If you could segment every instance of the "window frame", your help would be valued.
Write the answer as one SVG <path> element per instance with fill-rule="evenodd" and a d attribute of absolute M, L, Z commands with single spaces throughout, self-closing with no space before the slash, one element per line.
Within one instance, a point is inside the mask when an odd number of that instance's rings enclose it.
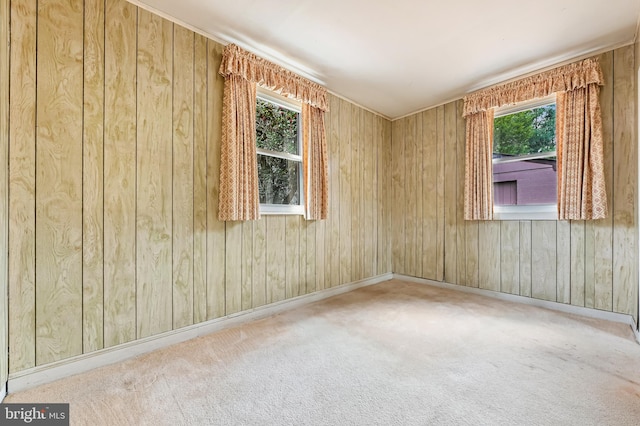
<path fill-rule="evenodd" d="M 513 205 L 500 206 L 495 204 L 495 197 L 493 201 L 494 220 L 558 220 L 557 203 L 549 204 Z M 497 118 L 553 104 L 557 105 L 555 92 L 551 95 L 497 108 L 494 111 L 494 121 Z M 526 160 L 547 158 L 553 156 L 557 156 L 557 150 L 547 152 L 525 155 L 503 159 L 504 158 L 492 158 L 492 191 L 494 191 L 493 170 L 493 165 Z"/>
<path fill-rule="evenodd" d="M 257 85 L 256 92 L 256 109 L 258 99 L 268 102 L 275 105 L 298 113 L 297 133 L 298 151 L 299 155 L 292 154 L 284 152 L 268 150 L 256 147 L 256 155 L 263 155 L 298 162 L 299 164 L 299 192 L 300 190 L 299 204 L 293 204 L 289 205 L 281 204 L 259 204 L 259 210 L 261 215 L 305 215 L 304 182 L 303 158 L 304 158 L 302 131 L 303 131 L 302 114 L 302 107 L 301 103 L 293 99 L 286 97 L 275 92 Z"/>

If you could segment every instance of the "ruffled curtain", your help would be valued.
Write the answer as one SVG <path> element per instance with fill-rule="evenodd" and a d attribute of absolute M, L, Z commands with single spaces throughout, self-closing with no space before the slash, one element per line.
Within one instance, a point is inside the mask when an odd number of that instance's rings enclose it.
<path fill-rule="evenodd" d="M 492 132 L 479 132 L 474 128 L 483 121 L 482 116 L 476 116 L 502 106 L 547 96 L 556 93 L 560 101 L 557 106 L 558 200 L 559 220 L 604 218 L 608 209 L 604 181 L 602 126 L 599 102 L 599 86 L 603 84 L 602 72 L 597 58 L 591 58 L 516 81 L 482 90 L 464 97 L 464 115 L 467 119 L 467 152 L 464 176 L 472 176 L 492 162 L 492 150 L 485 152 L 484 147 L 492 144 Z M 492 180 L 475 180 L 465 179 L 465 218 L 474 218 L 479 221 L 492 219 L 492 213 L 487 212 L 482 195 L 492 191 Z M 485 157 L 473 156 L 470 152 L 482 152 Z M 482 138 L 491 138 L 490 142 Z"/>
<path fill-rule="evenodd" d="M 304 185 L 306 198 L 306 218 L 311 219 L 325 219 L 327 214 L 328 174 L 326 152 L 326 139 L 324 125 L 324 112 L 328 110 L 327 92 L 325 88 L 275 64 L 257 56 L 233 44 L 225 47 L 219 72 L 225 79 L 225 91 L 223 109 L 223 129 L 221 150 L 222 162 L 220 175 L 219 220 L 253 220 L 259 218 L 259 205 L 255 131 L 256 84 L 283 95 L 298 100 L 304 104 L 303 113 L 305 153 L 303 164 Z"/>

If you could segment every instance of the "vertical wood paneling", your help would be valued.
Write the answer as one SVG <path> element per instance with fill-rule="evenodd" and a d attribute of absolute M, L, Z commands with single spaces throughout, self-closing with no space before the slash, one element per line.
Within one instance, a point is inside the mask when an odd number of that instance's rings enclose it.
<path fill-rule="evenodd" d="M 606 182 L 609 201 L 609 216 L 604 220 L 568 223 L 560 221 L 474 222 L 462 220 L 464 164 L 464 120 L 461 116 L 461 99 L 393 122 L 392 142 L 393 153 L 392 164 L 392 241 L 393 272 L 411 275 L 418 272 L 425 277 L 563 303 L 637 315 L 638 242 L 637 237 L 637 197 L 638 163 L 635 95 L 636 91 L 633 45 L 599 55 L 605 82 L 601 90 Z M 413 252 L 423 251 L 421 269 L 413 267 Z M 421 135 L 415 133 L 418 116 L 423 121 Z M 416 230 L 419 222 L 422 227 L 422 244 Z M 433 275 L 428 262 L 435 258 Z M 413 163 L 416 157 L 422 158 L 420 163 Z M 431 241 L 426 241 L 426 235 L 431 235 Z"/>
<path fill-rule="evenodd" d="M 252 295 L 253 293 L 253 244 L 254 237 L 253 232 L 254 221 L 247 221 L 242 224 L 242 241 L 241 274 L 241 310 L 247 310 L 253 307 Z"/>
<path fill-rule="evenodd" d="M 223 47 L 123 1 L 39 2 L 34 1 L 3 3 L 13 22 L 11 60 L 9 88 L 12 101 L 3 138 L 10 137 L 9 155 L 9 223 L 11 302 L 11 372 L 15 372 L 84 352 L 90 352 L 316 290 L 391 271 L 391 122 L 331 95 L 327 121 L 330 180 L 330 215 L 326 221 L 308 222 L 298 216 L 270 216 L 254 222 L 226 224 L 217 220 L 223 81 L 218 72 Z M 50 201 L 63 202 L 62 215 L 53 215 Z M 417 228 L 422 210 L 416 201 L 414 212 Z M 417 170 L 425 170 L 419 159 L 413 160 Z M 415 176 L 410 181 L 422 186 L 422 178 Z M 40 255 L 36 258 L 36 223 Z M 416 143 L 422 129 L 414 128 Z M 66 272 L 64 282 L 53 280 Z M 7 98 L 0 87 L 0 102 Z M 0 198 L 4 194 L 0 177 Z"/>
<path fill-rule="evenodd" d="M 516 221 L 502 221 L 500 232 L 500 257 L 501 261 L 500 268 L 501 279 L 500 284 L 500 291 L 505 293 L 516 294 L 520 294 L 520 272 L 519 265 L 520 261 L 519 257 L 520 253 L 520 224 Z"/>
<path fill-rule="evenodd" d="M 376 275 L 376 269 L 375 250 L 377 245 L 376 238 L 376 227 L 375 223 L 377 203 L 376 198 L 375 162 L 374 153 L 377 141 L 374 137 L 374 118 L 372 113 L 364 110 L 364 119 L 362 123 L 364 130 L 363 145 L 362 143 L 365 167 L 363 171 L 363 182 L 362 193 L 364 198 L 362 208 L 362 212 L 364 216 L 363 241 L 363 267 L 361 275 L 361 279 Z"/>
<path fill-rule="evenodd" d="M 219 182 L 222 110 L 224 80 L 218 72 L 221 61 L 223 47 L 209 39 L 207 46 L 208 51 L 207 90 L 208 95 L 207 104 L 207 240 L 207 319 L 212 319 L 225 315 L 225 223 L 218 220 L 218 212 Z"/>
<path fill-rule="evenodd" d="M 465 235 L 466 240 L 465 245 L 466 255 L 467 285 L 471 287 L 479 287 L 479 224 L 477 221 L 465 221 L 466 228 Z"/>
<path fill-rule="evenodd" d="M 299 249 L 299 267 L 298 290 L 298 294 L 301 295 L 307 294 L 306 288 L 310 284 L 307 282 L 308 254 L 308 243 L 307 245 L 308 229 L 310 224 L 315 223 L 315 221 L 307 221 L 304 217 L 300 217 L 298 222 L 299 228 L 298 227 L 299 237 L 298 241 Z"/>
<path fill-rule="evenodd" d="M 377 119 L 380 127 L 378 136 L 380 139 L 379 146 L 380 154 L 377 158 L 377 172 L 378 178 L 379 196 L 378 243 L 378 275 L 392 271 L 392 235 L 391 231 L 393 194 L 392 185 L 392 156 L 391 123 L 379 117 Z"/>
<path fill-rule="evenodd" d="M 285 298 L 292 298 L 300 295 L 300 216 L 295 215 L 285 217 L 285 270 Z"/>
<path fill-rule="evenodd" d="M 571 264 L 570 275 L 571 282 L 570 289 L 570 304 L 578 306 L 585 306 L 585 221 L 571 221 L 571 231 L 570 266 Z"/>
<path fill-rule="evenodd" d="M 224 290 L 225 302 L 225 315 L 236 313 L 241 310 L 242 294 L 242 260 L 243 222 L 230 222 L 226 224 L 226 231 L 225 235 L 226 239 L 224 255 L 225 254 L 224 272 L 225 286 Z"/>
<path fill-rule="evenodd" d="M 436 280 L 438 268 L 438 239 L 434 230 L 438 230 L 438 194 L 437 189 L 438 165 L 437 161 L 438 157 L 436 154 L 438 150 L 437 139 L 437 116 L 436 109 L 430 109 L 422 114 L 422 145 L 424 146 L 421 159 L 423 166 L 423 181 L 422 196 L 423 200 L 422 223 L 423 244 L 422 245 L 422 277 L 429 279 Z"/>
<path fill-rule="evenodd" d="M 478 258 L 479 264 L 479 287 L 494 291 L 500 291 L 501 269 L 501 249 L 500 245 L 501 239 L 501 226 L 499 221 L 484 221 L 479 223 L 479 232 L 480 250 Z"/>
<path fill-rule="evenodd" d="M 368 172 L 370 168 L 369 152 L 371 148 L 371 137 L 370 128 L 367 130 L 367 119 L 368 111 L 362 110 L 360 119 L 361 131 L 360 143 L 361 161 L 360 183 L 359 188 L 361 205 L 359 210 L 361 216 L 359 241 L 360 239 L 360 270 L 359 279 L 365 278 L 370 270 L 367 244 L 370 243 L 369 237 L 371 232 L 372 220 L 373 211 L 369 209 L 371 196 L 371 180 L 367 181 Z"/>
<path fill-rule="evenodd" d="M 464 183 L 465 169 L 465 142 L 466 136 L 465 121 L 462 114 L 464 104 L 463 100 L 459 100 L 456 104 L 456 153 L 457 157 L 456 162 L 456 179 L 458 183 L 456 186 L 456 242 L 457 254 L 456 258 L 457 262 L 457 270 L 458 284 L 468 286 L 471 281 L 467 274 L 467 260 L 466 237 L 467 223 L 464 219 L 464 186 L 460 183 Z"/>
<path fill-rule="evenodd" d="M 139 338 L 170 330 L 172 326 L 172 218 L 172 68 L 173 24 L 151 13 L 141 9 L 138 16 L 137 91 L 137 136 L 136 181 L 137 185 L 136 210 L 136 278 L 137 334 Z"/>
<path fill-rule="evenodd" d="M 36 0 L 11 4 L 11 26 L 10 77 L 9 140 L 9 289 L 9 369 L 11 373 L 35 366 L 35 167 L 36 159 L 35 155 L 36 79 L 36 23 L 37 15 Z"/>
<path fill-rule="evenodd" d="M 352 114 L 351 105 L 344 100 L 340 100 L 340 114 L 341 114 L 339 139 L 340 199 L 340 231 L 339 235 L 340 251 L 340 284 L 351 282 L 352 278 L 353 259 L 352 254 L 352 187 L 351 136 L 351 126 Z"/>
<path fill-rule="evenodd" d="M 371 269 L 367 275 L 372 276 L 378 275 L 379 264 L 383 261 L 378 250 L 380 236 L 378 232 L 380 228 L 380 217 L 379 213 L 384 203 L 383 197 L 378 190 L 380 177 L 377 165 L 378 159 L 382 152 L 381 145 L 383 140 L 382 131 L 382 118 L 371 113 L 372 139 L 372 147 L 369 153 L 370 157 L 370 172 L 372 179 L 372 187 L 371 185 L 372 196 L 370 202 L 372 213 L 372 227 L 369 232 L 372 234 L 371 241 Z"/>
<path fill-rule="evenodd" d="M 356 106 L 358 118 L 356 122 L 359 130 L 357 139 L 358 151 L 357 159 L 360 158 L 357 183 L 355 190 L 356 193 L 355 202 L 358 208 L 352 213 L 361 219 L 357 221 L 357 264 L 356 262 L 357 274 L 351 279 L 356 280 L 360 280 L 364 277 L 365 265 L 365 233 L 367 225 L 366 220 L 366 200 L 368 195 L 364 192 L 365 185 L 364 178 L 367 165 L 366 161 L 365 136 L 365 130 L 364 123 L 366 111 Z"/>
<path fill-rule="evenodd" d="M 10 70 L 9 151 L 9 338 L 9 372 L 14 372 L 35 366 L 35 170 L 36 68 L 36 27 L 37 13 L 36 0 L 11 4 L 11 33 Z"/>
<path fill-rule="evenodd" d="M 194 323 L 203 322 L 207 317 L 207 288 L 206 284 L 207 274 L 207 130 L 207 105 L 208 89 L 207 70 L 208 66 L 207 41 L 203 36 L 196 34 L 194 44 L 194 130 L 193 149 L 194 155 L 193 160 L 194 174 L 193 178 L 194 232 L 194 251 L 193 255 L 194 261 L 193 279 L 194 285 L 193 289 L 194 299 Z"/>
<path fill-rule="evenodd" d="M 588 221 L 585 226 L 585 243 L 584 247 L 585 267 L 584 302 L 584 306 L 590 308 L 595 308 L 595 227 L 593 221 Z"/>
<path fill-rule="evenodd" d="M 593 240 L 588 234 L 587 243 L 593 242 L 593 246 L 587 246 L 588 256 L 593 251 L 593 284 L 589 283 L 587 293 L 587 307 L 593 307 L 597 309 L 612 310 L 613 264 L 613 207 L 615 194 L 613 190 L 614 148 L 613 134 L 614 112 L 613 102 L 614 98 L 614 77 L 613 58 L 614 52 L 608 52 L 600 56 L 601 66 L 605 83 L 601 90 L 600 100 L 601 104 L 604 148 L 604 166 L 606 189 L 609 198 L 607 218 L 589 223 L 593 228 Z M 591 305 L 591 291 L 593 287 L 593 305 Z M 589 256 L 586 263 L 589 264 L 592 258 Z M 588 227 L 587 232 L 591 231 Z"/>
<path fill-rule="evenodd" d="M 6 383 L 8 376 L 8 323 L 8 256 L 4 253 L 8 253 L 9 210 L 9 178 L 8 174 L 9 154 L 9 124 L 10 54 L 9 48 L 10 36 L 10 13 L 9 2 L 0 2 L 0 75 L 4 76 L 0 81 L 0 164 L 6 165 L 0 169 L 0 252 L 4 255 L 0 255 L 0 384 Z"/>
<path fill-rule="evenodd" d="M 445 249 L 445 156 L 445 106 L 440 106 L 436 108 L 437 134 L 436 154 L 437 184 L 436 190 L 437 198 L 436 202 L 437 216 L 436 243 L 436 247 L 437 251 L 436 255 L 437 261 L 436 280 L 440 281 L 444 281 Z"/>
<path fill-rule="evenodd" d="M 405 151 L 404 132 L 405 122 L 403 118 L 392 123 L 392 189 L 393 193 L 392 214 L 392 258 L 393 272 L 402 274 L 406 273 L 404 265 L 405 240 L 404 236 L 405 232 L 405 211 L 404 207 L 405 193 Z"/>
<path fill-rule="evenodd" d="M 557 271 L 556 286 L 556 301 L 563 303 L 570 303 L 571 279 L 571 224 L 567 221 L 557 221 L 556 245 L 557 249 L 556 264 Z"/>
<path fill-rule="evenodd" d="M 261 306 L 267 303 L 267 250 L 266 229 L 267 219 L 264 218 L 254 222 L 253 235 L 253 253 L 252 276 L 252 301 L 253 307 Z"/>
<path fill-rule="evenodd" d="M 325 236 L 327 232 L 326 230 L 330 223 L 328 219 L 320 221 L 316 222 L 315 226 L 309 229 L 310 233 L 314 227 L 315 229 L 315 235 L 308 235 L 308 245 L 311 240 L 315 241 L 315 254 L 312 262 L 315 273 L 312 275 L 315 279 L 315 291 L 324 290 L 328 278 L 326 277 L 331 274 L 328 269 L 330 267 L 326 251 L 326 249 L 328 242 Z M 307 279 L 308 283 L 311 278 L 307 275 Z M 306 274 L 310 274 L 308 270 Z"/>
<path fill-rule="evenodd" d="M 457 199 L 456 201 L 458 183 L 457 176 L 457 149 L 456 104 L 453 102 L 444 105 L 445 116 L 444 131 L 445 135 L 444 146 L 445 163 L 444 180 L 444 189 L 445 193 L 444 204 L 445 213 L 444 228 L 444 280 L 449 283 L 458 283 L 457 270 L 457 219 L 456 215 Z"/>
<path fill-rule="evenodd" d="M 638 165 L 637 132 L 637 119 L 635 102 L 636 92 L 634 61 L 634 46 L 630 45 L 616 50 L 614 54 L 614 126 L 613 133 L 614 146 L 613 150 L 614 158 L 613 178 L 616 185 L 613 209 L 613 285 L 612 294 L 614 311 L 630 314 L 637 318 L 638 286 L 638 262 L 636 210 L 637 206 Z"/>
<path fill-rule="evenodd" d="M 423 270 L 424 242 L 424 226 L 423 222 L 424 212 L 424 188 L 425 164 L 423 160 L 424 156 L 423 121 L 424 114 L 416 114 L 415 133 L 414 137 L 415 143 L 415 160 L 416 166 L 415 189 L 416 207 L 415 214 L 416 228 L 415 251 L 415 276 L 420 277 L 424 276 Z"/>
<path fill-rule="evenodd" d="M 9 132 L 9 204 L 10 350 L 12 373 L 35 366 L 37 347 L 39 364 L 121 343 L 147 335 L 392 270 L 442 280 L 627 313 L 636 315 L 637 275 L 636 206 L 637 158 L 632 47 L 601 55 L 606 82 L 601 95 L 611 216 L 603 221 L 570 224 L 553 222 L 481 223 L 461 221 L 464 132 L 459 101 L 390 123 L 332 95 L 327 127 L 330 176 L 330 215 L 326 221 L 307 222 L 298 216 L 270 217 L 236 226 L 217 221 L 218 183 L 223 79 L 218 74 L 222 46 L 151 15 L 138 9 L 125 1 L 86 0 L 84 12 L 76 3 L 42 3 L 36 31 L 37 1 L 11 2 L 11 40 Z M 39 300 L 62 287 L 49 278 L 70 270 L 64 285 L 64 313 L 36 308 L 36 267 Z M 50 201 L 65 199 L 65 215 L 51 215 Z M 55 255 L 63 260 L 51 266 L 48 260 Z M 53 331 L 51 320 L 66 323 Z M 61 240 L 65 250 L 51 249 Z M 63 161 L 77 167 L 59 168 Z M 36 259 L 36 222 L 39 232 Z M 64 192 L 55 185 L 64 181 Z"/>
<path fill-rule="evenodd" d="M 391 228 L 393 220 L 391 215 L 392 209 L 391 204 L 393 201 L 393 194 L 391 174 L 391 168 L 385 166 L 386 170 L 385 186 L 386 190 L 386 200 L 387 206 L 386 210 L 388 213 L 385 220 L 384 229 L 386 241 L 386 248 L 385 252 L 387 269 L 388 273 L 393 271 L 391 247 L 392 247 L 392 228 Z M 391 139 L 392 133 L 392 127 L 391 122 L 387 121 L 385 123 L 384 139 L 386 142 L 383 157 L 386 161 L 385 164 L 392 164 L 392 143 Z"/>
<path fill-rule="evenodd" d="M 82 245 L 83 259 L 83 352 L 90 352 L 103 348 L 104 344 L 103 332 L 104 328 L 103 317 L 104 313 L 103 270 L 104 259 L 103 252 L 103 209 L 104 193 L 103 189 L 104 179 L 104 64 L 104 25 L 105 21 L 104 0 L 86 0 L 84 16 L 84 64 L 83 149 L 83 241 Z"/>
<path fill-rule="evenodd" d="M 335 96 L 330 96 L 330 111 L 331 116 L 329 137 L 327 141 L 328 145 L 329 176 L 330 184 L 329 188 L 330 194 L 330 209 L 325 230 L 328 244 L 325 243 L 327 267 L 327 273 L 325 273 L 325 289 L 340 284 L 340 254 L 341 256 L 340 243 L 341 198 L 342 191 L 340 174 L 341 170 L 340 163 L 340 124 L 342 120 L 341 111 L 341 100 Z"/>
<path fill-rule="evenodd" d="M 350 132 L 350 157 L 351 159 L 349 180 L 351 200 L 350 207 L 351 233 L 351 277 L 348 281 L 360 280 L 362 263 L 361 250 L 361 230 L 363 217 L 361 213 L 362 203 L 362 194 L 361 190 L 363 165 L 362 161 L 361 130 L 362 109 L 350 103 L 349 105 L 351 109 Z"/>
<path fill-rule="evenodd" d="M 194 268 L 194 118 L 194 33 L 176 25 L 172 28 L 174 32 L 173 45 L 173 112 L 173 197 L 172 206 L 173 214 L 172 235 L 173 269 L 173 329 L 193 324 L 194 292 L 193 272 Z"/>
<path fill-rule="evenodd" d="M 266 216 L 267 264 L 267 303 L 272 303 L 286 299 L 286 289 L 285 285 L 286 275 L 286 258 L 286 237 L 285 216 Z"/>
<path fill-rule="evenodd" d="M 324 254 L 324 250 L 317 250 L 316 238 L 318 225 L 322 224 L 324 221 L 307 221 L 301 218 L 300 243 L 300 247 L 302 259 L 300 274 L 300 294 L 306 294 L 311 293 L 316 291 L 319 282 L 324 282 L 324 276 L 320 280 L 317 276 L 323 267 L 316 268 L 317 260 L 322 266 Z"/>
<path fill-rule="evenodd" d="M 76 2 L 58 2 L 38 4 L 38 17 L 37 60 L 38 68 L 36 88 L 37 93 L 36 188 L 36 305 L 36 366 L 82 353 L 82 194 L 83 80 L 83 5 Z"/>
<path fill-rule="evenodd" d="M 35 339 L 35 187 L 36 153 L 35 149 L 36 107 L 36 1 L 32 0 L 13 4 L 11 10 L 11 64 L 9 72 L 11 77 L 9 117 L 9 297 L 9 373 L 36 366 Z"/>
<path fill-rule="evenodd" d="M 404 202 L 405 212 L 405 227 L 404 234 L 405 238 L 404 263 L 405 264 L 404 273 L 411 276 L 415 276 L 416 250 L 416 219 L 415 215 L 416 209 L 416 194 L 415 190 L 416 172 L 416 150 L 417 144 L 415 132 L 416 128 L 416 115 L 412 115 L 404 120 L 406 124 L 404 136 L 404 159 L 405 166 L 403 171 L 405 174 L 405 198 Z"/>
<path fill-rule="evenodd" d="M 519 262 L 520 296 L 531 297 L 532 281 L 532 221 L 520 221 L 520 233 L 519 238 L 520 243 L 519 245 L 520 251 Z"/>
<path fill-rule="evenodd" d="M 137 9 L 127 1 L 106 2 L 105 25 L 105 104 L 104 133 L 104 329 L 105 348 L 127 342 L 136 338 L 136 171 L 136 47 L 130 41 L 136 39 Z"/>
<path fill-rule="evenodd" d="M 556 227 L 557 223 L 554 221 L 532 221 L 532 297 L 539 299 L 551 301 L 556 301 L 556 284 L 557 274 L 556 259 L 557 251 Z"/>

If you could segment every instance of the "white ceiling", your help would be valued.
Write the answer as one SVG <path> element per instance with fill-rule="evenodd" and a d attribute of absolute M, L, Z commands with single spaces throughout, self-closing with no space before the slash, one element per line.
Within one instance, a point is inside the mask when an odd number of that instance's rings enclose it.
<path fill-rule="evenodd" d="M 222 42 L 233 42 L 257 54 L 287 67 L 326 86 L 331 91 L 390 118 L 395 118 L 458 98 L 470 91 L 574 58 L 634 41 L 640 9 L 640 0 L 451 0 L 447 1 L 417 0 L 130 0 L 190 26 Z"/>

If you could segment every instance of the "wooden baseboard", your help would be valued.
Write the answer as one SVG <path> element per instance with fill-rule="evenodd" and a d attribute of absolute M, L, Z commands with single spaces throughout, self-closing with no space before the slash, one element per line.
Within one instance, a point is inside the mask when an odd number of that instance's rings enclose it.
<path fill-rule="evenodd" d="M 123 361 L 159 349 L 241 324 L 270 316 L 362 287 L 375 284 L 392 279 L 393 274 L 389 273 L 370 278 L 300 296 L 224 317 L 219 318 L 167 332 L 108 348 L 70 358 L 49 364 L 10 374 L 7 389 L 8 393 L 16 392 L 100 367 Z"/>
<path fill-rule="evenodd" d="M 576 315 L 592 318 L 627 324 L 631 327 L 636 337 L 636 339 L 640 344 L 640 336 L 638 332 L 634 318 L 631 315 L 577 306 L 556 302 L 546 301 L 523 296 L 516 295 L 489 290 L 452 284 L 420 278 L 413 277 L 394 273 L 393 278 L 405 281 L 418 283 L 463 292 L 490 297 L 502 300 L 529 305 Z"/>

